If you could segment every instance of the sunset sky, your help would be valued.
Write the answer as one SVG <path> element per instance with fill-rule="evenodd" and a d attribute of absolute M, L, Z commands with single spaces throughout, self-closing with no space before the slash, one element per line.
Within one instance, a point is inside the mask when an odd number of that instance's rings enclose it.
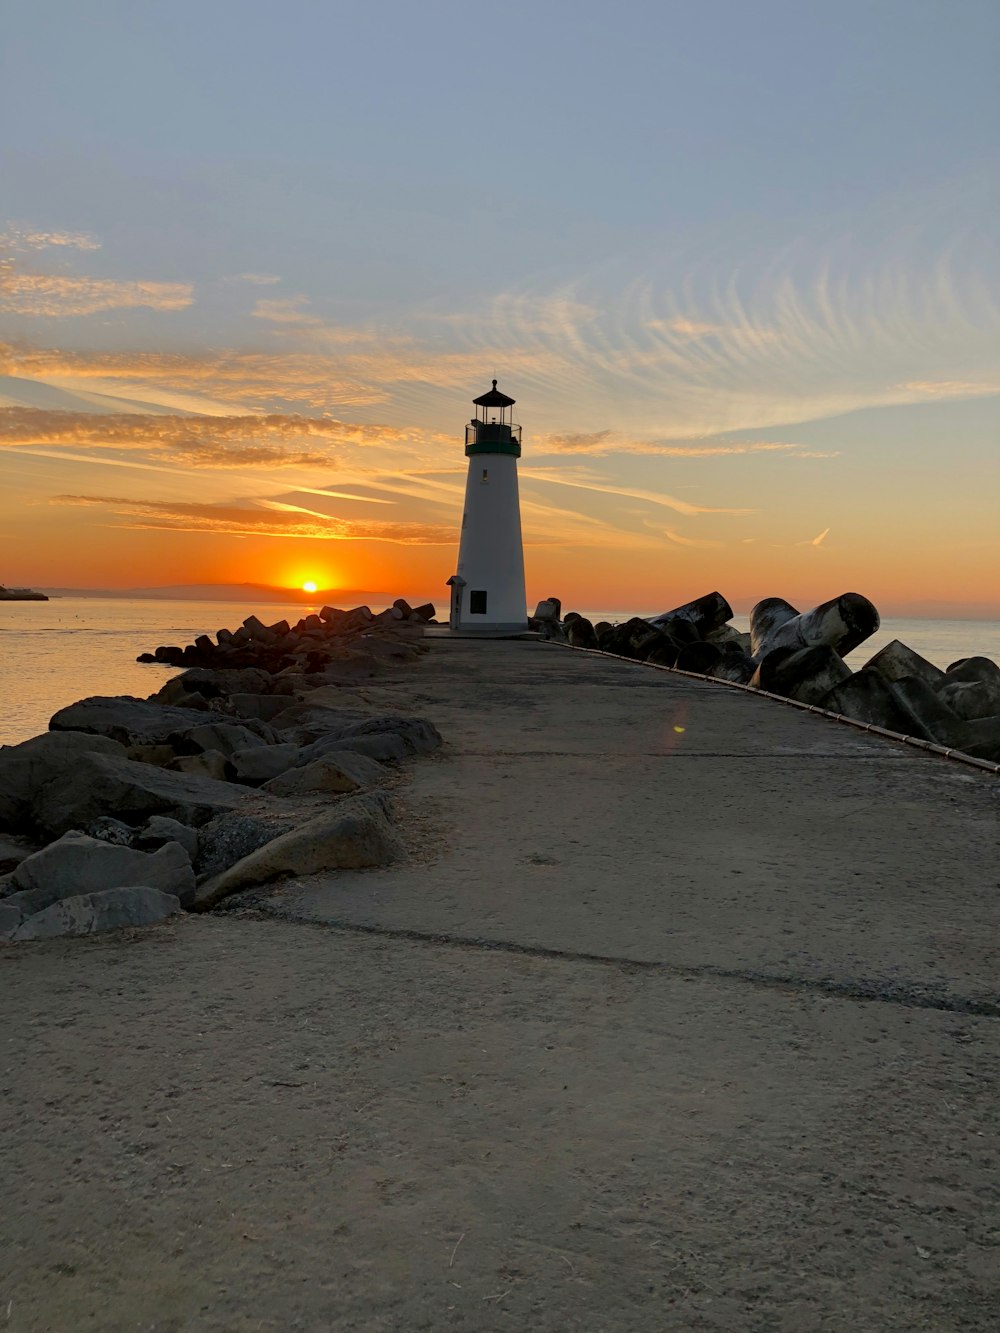
<path fill-rule="evenodd" d="M 170 0 L 7 0 L 3 22 L 0 317 L 0 583 L 88 587 L 244 582 L 373 590 L 445 601 L 444 581 L 454 570 L 466 467 L 462 428 L 492 377 L 515 399 L 525 438 L 520 477 L 529 597 L 560 594 L 566 606 L 663 609 L 717 587 L 740 609 L 767 595 L 809 605 L 849 589 L 869 595 L 884 613 L 1000 615 L 1000 7 L 995 0 L 507 0 Z"/>

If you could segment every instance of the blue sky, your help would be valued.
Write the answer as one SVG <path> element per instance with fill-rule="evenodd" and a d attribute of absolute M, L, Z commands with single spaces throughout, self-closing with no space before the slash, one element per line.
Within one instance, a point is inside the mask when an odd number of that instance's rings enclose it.
<path fill-rule="evenodd" d="M 316 521 L 333 520 L 340 564 L 387 563 L 374 543 L 402 541 L 428 581 L 448 562 L 449 487 L 465 463 L 456 442 L 471 399 L 495 372 L 518 399 L 525 435 L 526 524 L 540 578 L 660 557 L 686 585 L 730 576 L 740 598 L 783 574 L 778 550 L 799 547 L 787 576 L 799 595 L 828 595 L 867 573 L 876 594 L 911 603 L 945 586 L 925 554 L 933 531 L 936 568 L 951 550 L 996 563 L 1000 265 L 997 247 L 1000 9 L 995 3 L 539 3 L 145 3 L 8 1 L 2 90 L 8 271 L 2 335 L 12 346 L 8 455 L 20 493 L 61 524 L 100 522 L 111 568 L 128 539 L 146 566 L 165 558 L 167 538 L 222 555 L 234 508 L 257 510 L 310 486 L 358 496 L 311 518 L 312 528 L 247 529 L 318 551 Z M 91 421 L 73 431 L 69 413 L 139 416 L 146 412 L 277 419 L 248 433 L 292 451 L 284 475 L 235 446 L 237 427 L 217 425 L 212 466 L 138 427 L 132 441 Z M 205 466 L 204 496 L 218 515 L 167 514 L 170 467 Z M 339 424 L 307 449 L 287 418 L 304 416 Z M 378 497 L 395 506 L 388 537 L 357 519 Z M 965 601 L 1000 605 L 983 575 Z M 106 478 L 126 470 L 133 489 L 121 497 Z M 868 497 L 906 497 L 881 516 Z M 894 554 L 875 562 L 888 525 Z M 60 495 L 85 496 L 68 517 Z"/>

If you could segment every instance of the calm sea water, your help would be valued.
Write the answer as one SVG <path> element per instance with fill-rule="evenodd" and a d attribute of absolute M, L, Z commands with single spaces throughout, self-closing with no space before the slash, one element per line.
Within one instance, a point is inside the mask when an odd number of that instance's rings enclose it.
<path fill-rule="evenodd" d="M 237 626 L 252 611 L 268 624 L 284 618 L 295 621 L 312 609 L 299 604 L 272 603 L 251 607 L 245 602 L 138 600 L 60 597 L 46 602 L 0 603 L 0 744 L 12 744 L 46 730 L 50 716 L 64 705 L 89 695 L 129 694 L 144 697 L 156 691 L 177 669 L 136 663 L 136 656 L 161 644 L 188 644 L 199 634 Z M 878 634 L 848 659 L 855 668 L 893 638 L 900 639 L 943 668 L 959 657 L 978 654 L 1000 661 L 1000 623 L 987 621 L 885 619 Z M 633 615 L 656 615 L 662 608 L 642 611 L 583 611 L 590 619 L 618 621 Z M 748 628 L 747 617 L 734 617 L 736 628 Z"/>

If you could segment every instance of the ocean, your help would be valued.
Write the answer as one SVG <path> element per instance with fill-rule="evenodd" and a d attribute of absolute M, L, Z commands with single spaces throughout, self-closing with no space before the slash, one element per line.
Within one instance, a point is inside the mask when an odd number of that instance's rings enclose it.
<path fill-rule="evenodd" d="M 187 644 L 200 634 L 235 628 L 252 612 L 269 624 L 286 617 L 293 622 L 314 609 L 300 604 L 265 603 L 252 606 L 246 602 L 95 598 L 63 596 L 44 602 L 0 602 L 0 744 L 14 744 L 46 730 L 50 716 L 61 707 L 89 695 L 127 694 L 144 697 L 156 691 L 177 668 L 137 664 L 135 657 L 162 644 Z M 847 659 L 855 669 L 891 639 L 900 639 L 942 668 L 961 656 L 985 655 L 1000 663 L 1000 623 L 992 621 L 885 619 L 877 634 Z M 589 619 L 619 621 L 634 615 L 657 615 L 663 607 L 634 611 L 582 611 Z M 736 616 L 732 623 L 739 629 L 748 629 L 747 617 Z M 443 602 L 438 614 L 447 613 Z"/>

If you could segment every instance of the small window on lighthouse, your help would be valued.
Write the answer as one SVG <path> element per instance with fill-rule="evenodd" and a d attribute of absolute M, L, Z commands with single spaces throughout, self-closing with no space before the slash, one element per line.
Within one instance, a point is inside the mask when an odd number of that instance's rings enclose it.
<path fill-rule="evenodd" d="M 469 608 L 470 614 L 477 614 L 482 615 L 486 614 L 487 608 L 487 591 L 470 591 L 470 595 Z"/>
<path fill-rule="evenodd" d="M 488 483 L 488 470 L 484 468 L 482 471 L 482 475 L 481 479 L 482 483 Z"/>

